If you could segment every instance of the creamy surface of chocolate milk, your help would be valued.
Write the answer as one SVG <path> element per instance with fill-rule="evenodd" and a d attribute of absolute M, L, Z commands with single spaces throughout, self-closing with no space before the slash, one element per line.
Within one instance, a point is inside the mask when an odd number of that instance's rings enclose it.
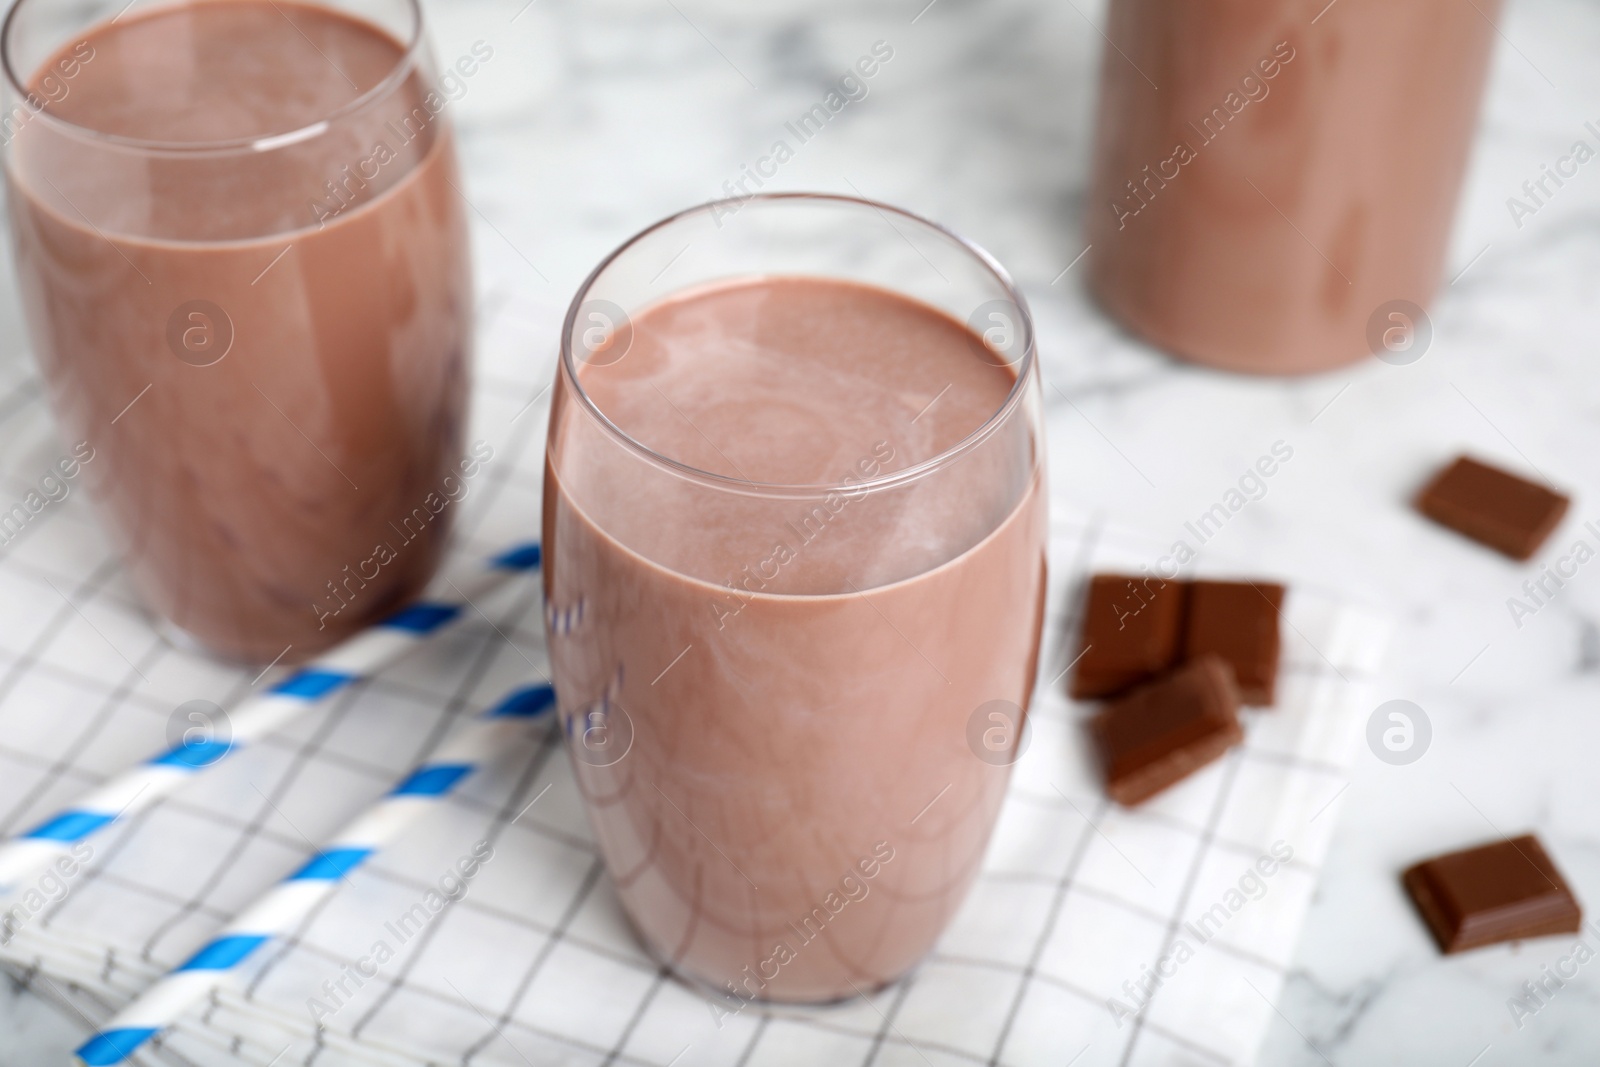
<path fill-rule="evenodd" d="M 1101 81 L 1096 154 L 1086 214 L 1092 289 L 1104 306 L 1134 332 L 1181 357 L 1232 370 L 1272 374 L 1313 372 L 1364 358 L 1382 344 L 1401 358 L 1441 277 L 1456 200 L 1473 136 L 1499 2 L 1344 0 L 1326 7 L 1282 0 L 1114 0 L 1109 9 Z"/>
<path fill-rule="evenodd" d="M 76 60 L 66 95 L 18 130 L 8 157 L 11 217 L 28 324 L 66 436 L 94 444 L 94 496 L 120 540 L 134 580 L 155 610 L 215 653 L 252 662 L 301 660 L 397 606 L 431 576 L 464 485 L 461 453 L 471 328 L 470 276 L 452 147 L 438 94 L 385 31 L 320 7 L 283 1 L 228 0 L 161 7 L 96 27 L 40 71 Z"/>
<path fill-rule="evenodd" d="M 874 287 L 820 278 L 766 277 L 713 283 L 646 308 L 604 358 L 576 362 L 578 380 L 601 414 L 642 447 L 728 482 L 665 466 L 601 426 L 563 374 L 553 408 L 544 520 L 552 663 L 576 771 L 600 845 L 627 912 L 655 955 L 714 989 L 727 1012 L 753 998 L 812 1002 L 854 996 L 900 976 L 930 949 L 976 876 L 1006 785 L 1017 737 L 1001 738 L 1002 759 L 980 757 L 972 724 L 996 728 L 987 711 L 1008 707 L 1014 727 L 1032 691 L 1043 605 L 1045 508 L 1038 448 L 1015 373 L 964 326 L 930 307 Z M 904 473 L 954 448 L 963 451 L 930 475 L 885 488 L 849 488 Z M 785 492 L 771 485 L 843 488 Z"/>

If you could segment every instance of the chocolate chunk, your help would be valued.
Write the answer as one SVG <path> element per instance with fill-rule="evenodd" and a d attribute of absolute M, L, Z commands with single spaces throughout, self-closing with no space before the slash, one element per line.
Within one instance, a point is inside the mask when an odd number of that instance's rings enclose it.
<path fill-rule="evenodd" d="M 1185 593 L 1184 583 L 1121 575 L 1096 575 L 1091 581 L 1087 599 L 1080 654 L 1070 693 L 1076 700 L 1113 696 L 1165 672 L 1177 663 L 1180 650 Z"/>
<path fill-rule="evenodd" d="M 1264 706 L 1274 703 L 1280 651 L 1279 617 L 1286 591 L 1284 586 L 1275 583 L 1196 581 L 1189 584 L 1183 656 L 1187 662 L 1212 653 L 1231 665 L 1242 704 Z"/>
<path fill-rule="evenodd" d="M 1229 667 L 1219 657 L 1207 655 L 1162 679 L 1140 688 L 1102 709 L 1088 724 L 1099 753 L 1109 796 L 1125 805 L 1134 805 L 1170 786 L 1220 757 L 1227 749 L 1243 739 L 1238 717 L 1238 696 Z"/>
<path fill-rule="evenodd" d="M 1441 856 L 1420 863 L 1403 872 L 1403 884 L 1445 954 L 1505 941 L 1579 931 L 1581 919 L 1579 904 L 1537 838 L 1527 835 Z"/>
<path fill-rule="evenodd" d="M 1417 498 L 1417 509 L 1433 520 L 1516 559 L 1525 560 L 1532 556 L 1564 517 L 1570 502 L 1569 498 L 1549 488 L 1464 456 L 1439 473 Z"/>

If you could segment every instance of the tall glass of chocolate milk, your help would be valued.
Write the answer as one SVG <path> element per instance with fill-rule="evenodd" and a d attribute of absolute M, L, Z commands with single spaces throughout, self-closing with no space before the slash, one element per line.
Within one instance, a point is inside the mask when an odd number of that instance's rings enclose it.
<path fill-rule="evenodd" d="M 1426 348 L 1424 309 L 1440 281 L 1456 202 L 1476 123 L 1500 0 L 1110 0 L 1105 36 L 1093 173 L 1085 210 L 1091 287 L 1103 306 L 1133 332 L 1184 359 L 1236 371 L 1272 374 L 1314 373 L 1376 354 L 1390 362 L 1411 362 Z"/>
<path fill-rule="evenodd" d="M 461 458 L 471 339 L 470 273 L 448 110 L 492 52 L 485 44 L 443 73 L 432 65 L 415 0 L 223 0 L 131 6 L 124 0 L 18 0 L 4 24 L 7 111 L 0 117 L 14 249 L 30 334 L 65 441 L 88 443 L 84 476 L 144 598 L 176 633 L 228 659 L 260 663 L 301 660 L 397 607 L 430 578 L 476 459 Z"/>
<path fill-rule="evenodd" d="M 543 517 L 550 654 L 574 768 L 603 857 L 642 942 L 662 961 L 711 990 L 727 1013 L 752 1000 L 823 1001 L 865 993 L 901 975 L 930 949 L 976 876 L 1024 732 L 1044 605 L 1046 503 L 1033 330 L 1023 299 L 994 260 L 935 224 L 889 207 L 840 196 L 767 195 L 698 207 L 649 228 L 606 259 L 577 294 L 565 325 L 549 433 Z"/>

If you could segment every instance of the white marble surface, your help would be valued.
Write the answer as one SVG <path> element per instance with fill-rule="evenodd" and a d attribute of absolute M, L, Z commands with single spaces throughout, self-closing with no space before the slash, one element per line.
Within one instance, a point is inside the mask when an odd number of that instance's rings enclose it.
<path fill-rule="evenodd" d="M 1600 511 L 1600 301 L 1600 162 L 1587 167 L 1519 231 L 1504 202 L 1600 117 L 1600 6 L 1591 0 L 1510 0 L 1449 272 L 1471 266 L 1436 305 L 1434 347 L 1412 367 L 1376 365 L 1294 382 L 1227 377 L 1178 365 L 1125 337 L 1087 302 L 1067 266 L 1083 248 L 1079 224 L 1102 5 L 1088 0 L 883 0 L 538 0 L 518 14 L 524 0 L 433 0 L 436 51 L 448 61 L 482 38 L 497 50 L 458 107 L 468 194 L 481 215 L 475 238 L 485 295 L 543 338 L 524 358 L 548 366 L 565 301 L 597 258 L 634 230 L 671 210 L 711 198 L 879 39 L 896 50 L 865 98 L 802 150 L 767 187 L 856 191 L 931 215 L 991 249 L 1020 279 L 1039 321 L 1047 389 L 1054 508 L 1061 515 L 1103 512 L 1112 522 L 1164 538 L 1211 503 L 1275 440 L 1291 442 L 1296 457 L 1211 546 L 1269 573 L 1317 578 L 1391 611 L 1402 623 L 1383 690 L 1425 708 L 1435 734 L 1422 760 L 1399 768 L 1365 757 L 1342 799 L 1343 817 L 1277 1022 L 1261 1054 L 1261 1064 L 1592 1064 L 1600 1060 L 1600 961 L 1588 965 L 1518 1030 L 1506 1000 L 1569 949 L 1566 937 L 1442 959 L 1399 893 L 1397 870 L 1428 852 L 1525 828 L 1539 831 L 1585 900 L 1600 905 L 1600 563 L 1584 571 L 1518 630 L 1505 605 L 1538 566 L 1519 567 L 1424 524 L 1405 503 L 1432 467 L 1462 447 L 1540 471 L 1576 493 L 1577 507 L 1544 556 L 1560 555 Z M 61 1063 L 84 1026 L 29 995 L 0 986 L 0 1067 Z M 27 356 L 7 278 L 0 330 L 0 379 L 24 379 Z"/>

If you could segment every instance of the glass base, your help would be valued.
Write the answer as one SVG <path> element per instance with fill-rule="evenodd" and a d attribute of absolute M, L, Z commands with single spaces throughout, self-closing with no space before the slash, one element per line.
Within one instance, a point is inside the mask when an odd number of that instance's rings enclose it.
<path fill-rule="evenodd" d="M 147 608 L 142 610 L 153 628 L 164 641 L 179 651 L 199 656 L 226 667 L 253 672 L 263 672 L 283 659 L 271 661 L 255 661 L 217 652 L 193 634 L 167 619 L 156 615 Z M 283 651 L 292 649 L 292 645 Z"/>
<path fill-rule="evenodd" d="M 686 970 L 664 957 L 648 939 L 643 936 L 630 916 L 623 912 L 628 926 L 644 953 L 678 984 L 706 1000 L 710 1006 L 721 1005 L 728 1014 L 736 1014 L 747 1008 L 754 1008 L 768 1015 L 805 1021 L 815 1012 L 846 1008 L 897 983 L 921 966 L 921 958 L 897 977 L 860 987 L 859 991 L 817 1000 L 780 1000 L 757 996 L 748 998 L 734 995 L 725 987 L 718 987 L 709 980 Z"/>

